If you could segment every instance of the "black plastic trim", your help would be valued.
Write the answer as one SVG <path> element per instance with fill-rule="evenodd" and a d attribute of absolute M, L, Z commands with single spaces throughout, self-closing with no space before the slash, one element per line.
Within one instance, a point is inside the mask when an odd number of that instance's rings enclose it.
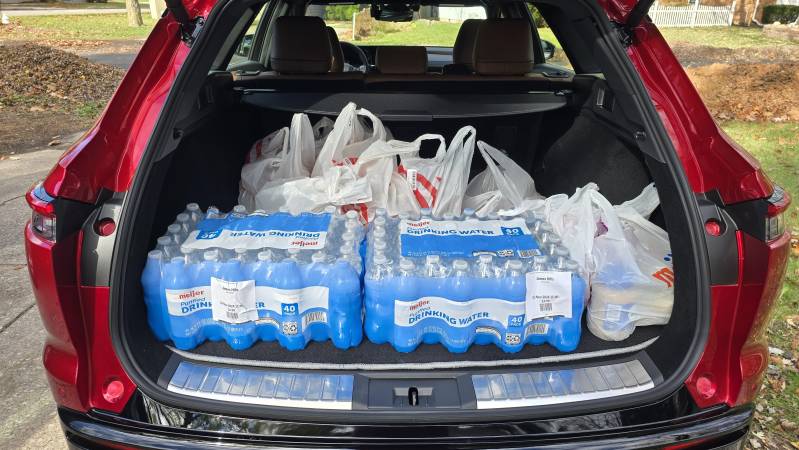
<path fill-rule="evenodd" d="M 560 109 L 567 105 L 567 97 L 550 92 L 531 92 L 511 94 L 484 93 L 480 94 L 443 94 L 404 92 L 284 92 L 267 89 L 243 89 L 241 102 L 253 106 L 275 110 L 332 116 L 337 116 L 343 107 L 350 102 L 367 109 L 382 119 L 389 121 L 406 120 L 419 121 L 439 119 L 492 117 L 539 113 Z"/>
<path fill-rule="evenodd" d="M 706 233 L 707 250 L 710 264 L 711 284 L 716 285 L 729 285 L 738 283 L 738 253 L 736 233 L 738 229 L 736 223 L 727 211 L 705 195 L 698 194 L 697 199 L 703 223 L 713 220 L 721 225 L 721 235 L 715 236 Z"/>
<path fill-rule="evenodd" d="M 104 219 L 110 219 L 117 223 L 119 222 L 126 192 L 113 193 L 106 191 L 99 196 L 100 200 L 83 225 L 83 241 L 80 259 L 80 266 L 81 286 L 110 286 L 111 264 L 112 264 L 117 232 L 116 230 L 108 236 L 102 236 L 98 234 L 94 224 Z"/>
<path fill-rule="evenodd" d="M 482 424 L 467 423 L 431 426 L 410 421 L 400 426 L 363 426 L 344 424 L 287 423 L 274 420 L 262 421 L 240 421 L 222 416 L 187 416 L 186 420 L 225 428 L 219 430 L 176 428 L 153 425 L 98 411 L 83 414 L 59 408 L 59 417 L 68 442 L 75 448 L 89 448 L 108 447 L 119 444 L 141 448 L 272 448 L 302 447 L 307 448 L 409 448 L 414 445 L 423 448 L 559 448 L 629 449 L 660 448 L 675 444 L 695 444 L 708 449 L 736 443 L 745 438 L 753 416 L 752 406 L 730 409 L 719 407 L 673 419 L 644 420 L 659 416 L 658 412 L 664 405 L 654 404 L 632 411 L 618 411 L 612 416 L 581 416 L 553 421 L 526 421 Z"/>

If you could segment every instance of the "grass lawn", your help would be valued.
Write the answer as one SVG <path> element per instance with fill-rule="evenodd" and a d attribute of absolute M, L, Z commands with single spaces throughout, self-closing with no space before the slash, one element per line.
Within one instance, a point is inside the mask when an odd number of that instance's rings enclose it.
<path fill-rule="evenodd" d="M 787 229 L 799 230 L 799 167 L 799 123 L 759 123 L 729 122 L 721 126 L 729 135 L 757 158 L 772 181 L 793 195 L 794 200 L 787 214 Z M 798 355 L 799 335 L 799 257 L 790 257 L 786 280 L 779 299 L 775 306 L 769 333 L 770 345 L 793 354 L 794 358 Z M 799 373 L 795 368 L 781 368 L 779 376 L 769 375 L 759 400 L 768 408 L 775 408 L 776 412 L 763 415 L 780 420 L 785 419 L 799 424 Z M 796 434 L 787 433 L 771 421 L 767 426 L 770 432 L 778 433 L 791 440 L 796 441 Z"/>
<path fill-rule="evenodd" d="M 121 39 L 144 38 L 148 36 L 155 22 L 145 10 L 142 14 L 144 25 L 140 27 L 131 27 L 127 25 L 127 16 L 122 14 L 58 16 L 30 16 L 16 17 L 12 19 L 13 23 L 21 25 L 7 33 L 0 33 L 0 39 L 7 39 L 30 40 L 38 38 L 60 40 L 104 40 Z"/>
<path fill-rule="evenodd" d="M 725 48 L 747 48 L 771 46 L 795 46 L 799 52 L 799 41 L 792 41 L 770 38 L 763 36 L 762 29 L 755 27 L 748 27 L 734 26 L 732 27 L 711 27 L 689 28 L 660 28 L 661 32 L 670 45 L 679 42 Z"/>

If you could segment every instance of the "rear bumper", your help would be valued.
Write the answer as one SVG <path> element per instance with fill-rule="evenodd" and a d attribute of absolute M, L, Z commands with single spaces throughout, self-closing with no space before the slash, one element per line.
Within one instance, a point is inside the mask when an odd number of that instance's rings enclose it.
<path fill-rule="evenodd" d="M 404 437 L 377 436 L 357 425 L 340 427 L 349 430 L 349 436 L 313 435 L 313 425 L 304 433 L 306 424 L 297 424 L 289 435 L 283 427 L 278 426 L 277 431 L 266 429 L 252 430 L 251 434 L 210 432 L 191 429 L 156 426 L 104 413 L 94 412 L 86 414 L 64 409 L 59 410 L 60 420 L 70 448 L 83 449 L 105 448 L 192 449 L 212 448 L 216 449 L 309 447 L 318 448 L 347 448 L 402 447 L 421 446 L 425 448 L 592 448 L 624 449 L 667 448 L 675 444 L 680 448 L 707 448 L 742 449 L 753 414 L 750 407 L 732 409 L 720 408 L 710 413 L 697 414 L 671 424 L 660 423 L 618 431 L 611 428 L 588 433 L 572 433 L 566 430 L 539 434 L 516 434 L 506 427 L 512 424 L 496 424 L 496 432 L 489 436 L 483 433 L 469 438 L 458 436 L 426 435 L 423 425 L 414 433 L 400 432 Z M 416 427 L 409 425 L 401 427 L 405 430 Z M 614 425 L 607 422 L 606 427 Z"/>

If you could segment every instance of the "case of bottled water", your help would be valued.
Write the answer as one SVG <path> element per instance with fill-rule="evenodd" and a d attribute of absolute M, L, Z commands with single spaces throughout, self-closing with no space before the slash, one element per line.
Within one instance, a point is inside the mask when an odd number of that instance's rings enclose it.
<path fill-rule="evenodd" d="M 459 217 L 448 215 L 433 219 L 428 209 L 423 209 L 420 217 L 401 216 L 393 219 L 378 209 L 367 235 L 365 286 L 365 334 L 374 343 L 389 343 L 400 352 L 411 352 L 421 343 L 442 343 L 450 352 L 464 352 L 473 344 L 495 344 L 507 352 L 518 352 L 527 343 L 536 345 L 547 343 L 562 351 L 573 351 L 579 343 L 586 282 L 579 275 L 578 266 L 551 227 L 542 217 L 531 213 L 523 217 L 501 218 L 494 214 L 479 218 L 469 208 Z"/>
<path fill-rule="evenodd" d="M 157 339 L 172 341 L 178 349 L 192 349 L 207 339 L 214 341 L 224 340 L 235 350 L 247 349 L 257 340 L 276 341 L 289 350 L 303 349 L 309 341 L 331 340 L 336 347 L 344 349 L 358 345 L 362 338 L 362 308 L 361 279 L 363 267 L 359 250 L 365 231 L 354 212 L 342 216 L 332 207 L 324 213 L 292 215 L 284 211 L 270 214 L 258 210 L 250 214 L 239 204 L 226 215 L 213 206 L 204 213 L 192 202 L 167 229 L 167 233 L 157 239 L 157 247 L 149 252 L 141 280 L 143 287 L 149 325 Z"/>

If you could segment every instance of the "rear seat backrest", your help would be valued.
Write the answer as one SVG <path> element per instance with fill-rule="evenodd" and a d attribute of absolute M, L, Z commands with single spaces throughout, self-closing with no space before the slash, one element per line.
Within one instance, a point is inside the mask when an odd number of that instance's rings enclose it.
<path fill-rule="evenodd" d="M 274 29 L 271 46 L 270 61 L 272 69 L 281 74 L 322 74 L 330 72 L 332 58 L 330 41 L 325 23 L 320 17 L 283 16 L 275 20 Z"/>
<path fill-rule="evenodd" d="M 444 74 L 470 74 L 474 72 L 475 47 L 479 28 L 483 20 L 481 19 L 467 19 L 460 26 L 453 49 L 453 63 L 444 67 Z"/>
<path fill-rule="evenodd" d="M 330 72 L 337 73 L 343 72 L 344 68 L 344 55 L 338 37 L 334 28 L 326 26 L 331 49 L 331 63 Z"/>
<path fill-rule="evenodd" d="M 377 69 L 380 74 L 389 75 L 421 75 L 426 74 L 428 65 L 426 48 L 421 46 L 382 46 L 377 49 L 375 60 Z"/>
<path fill-rule="evenodd" d="M 480 24 L 475 45 L 475 73 L 482 75 L 505 76 L 522 76 L 532 71 L 534 64 L 532 30 L 529 19 L 487 19 Z"/>

